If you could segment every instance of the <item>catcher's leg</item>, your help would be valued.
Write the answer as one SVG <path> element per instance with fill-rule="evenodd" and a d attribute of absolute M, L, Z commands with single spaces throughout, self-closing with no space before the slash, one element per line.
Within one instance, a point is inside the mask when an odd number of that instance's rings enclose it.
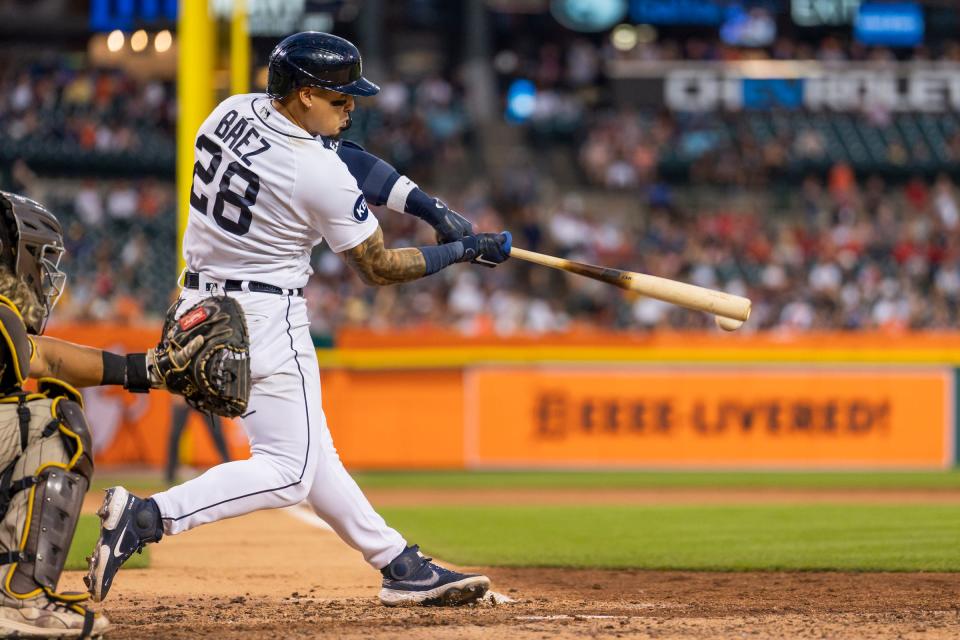
<path fill-rule="evenodd" d="M 90 435 L 80 405 L 61 396 L 55 400 L 37 399 L 21 404 L 8 404 L 10 398 L 0 400 L 0 435 L 0 464 L 3 470 L 0 480 L 0 556 L 4 565 L 0 587 L 0 634 L 4 637 L 82 638 L 101 636 L 110 626 L 106 617 L 89 611 L 80 604 L 87 595 L 57 593 L 56 589 L 77 524 L 83 498 L 93 471 Z"/>

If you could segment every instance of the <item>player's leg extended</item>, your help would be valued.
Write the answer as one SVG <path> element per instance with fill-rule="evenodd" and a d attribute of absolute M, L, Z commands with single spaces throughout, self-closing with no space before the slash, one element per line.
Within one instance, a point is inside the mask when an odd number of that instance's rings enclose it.
<path fill-rule="evenodd" d="M 420 554 L 416 546 L 410 547 L 399 533 L 388 525 L 374 509 L 341 462 L 324 419 L 319 439 L 320 458 L 310 493 L 307 499 L 314 510 L 348 544 L 362 553 L 366 561 L 383 574 L 383 588 L 380 594 L 381 602 L 387 605 L 410 604 L 458 604 L 471 602 L 483 596 L 489 587 L 489 579 L 484 576 L 463 574 L 445 569 L 435 564 Z"/>
<path fill-rule="evenodd" d="M 379 570 L 400 554 L 408 544 L 397 531 L 387 525 L 384 520 L 374 509 L 353 479 L 342 465 L 324 420 L 322 431 L 319 438 L 320 459 L 307 500 L 316 513 L 327 522 L 345 542 L 362 553 L 366 561 Z"/>
<path fill-rule="evenodd" d="M 242 420 L 251 445 L 251 457 L 246 460 L 230 462 L 215 466 L 197 478 L 153 496 L 162 514 L 165 533 L 174 534 L 202 524 L 240 515 L 261 509 L 287 506 L 298 503 L 306 497 L 314 477 L 318 456 L 317 440 L 322 426 L 322 408 L 318 394 L 311 392 L 319 387 L 318 373 L 312 365 L 316 360 L 309 334 L 304 299 L 268 294 L 244 293 L 237 296 L 244 308 L 251 341 L 251 364 L 253 383 L 247 414 Z M 187 308 L 193 303 L 188 301 L 182 307 Z"/>
<path fill-rule="evenodd" d="M 317 445 L 322 417 L 319 395 L 307 391 L 318 387 L 319 381 L 310 377 L 308 356 L 312 356 L 312 344 L 307 333 L 305 345 L 295 341 L 296 314 L 288 309 L 286 298 L 271 295 L 273 305 L 252 304 L 254 312 L 248 314 L 253 349 L 251 356 L 254 379 L 247 416 L 242 420 L 251 444 L 251 458 L 217 465 L 198 477 L 145 500 L 131 495 L 119 486 L 109 491 L 101 511 L 101 537 L 95 557 L 104 560 L 91 568 L 89 586 L 95 599 L 103 600 L 112 585 L 113 577 L 124 561 L 145 543 L 157 541 L 164 534 L 175 534 L 206 523 L 237 516 L 261 509 L 288 506 L 304 500 L 314 478 L 319 451 Z"/>
<path fill-rule="evenodd" d="M 284 372 L 254 383 L 249 404 L 249 416 L 242 421 L 251 445 L 251 458 L 216 465 L 198 477 L 153 496 L 162 515 L 165 534 L 175 534 L 203 524 L 241 515 L 261 509 L 290 506 L 304 500 L 312 483 L 318 458 L 316 444 L 320 431 L 317 424 L 323 417 L 318 400 L 315 404 L 305 401 L 303 390 L 305 379 L 297 373 Z"/>

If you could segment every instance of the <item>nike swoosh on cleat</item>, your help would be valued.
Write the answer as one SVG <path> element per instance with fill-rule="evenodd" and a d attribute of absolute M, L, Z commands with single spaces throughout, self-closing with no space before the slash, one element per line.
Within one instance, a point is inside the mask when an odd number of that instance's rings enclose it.
<path fill-rule="evenodd" d="M 129 524 L 128 522 L 121 531 L 117 539 L 117 545 L 112 551 L 114 557 L 119 558 L 124 554 L 120 549 L 120 543 L 122 543 L 123 536 Z"/>
<path fill-rule="evenodd" d="M 438 575 L 435 570 L 431 569 L 431 576 L 428 578 L 417 580 L 403 580 L 402 583 L 407 585 L 418 586 L 428 586 L 437 582 Z"/>

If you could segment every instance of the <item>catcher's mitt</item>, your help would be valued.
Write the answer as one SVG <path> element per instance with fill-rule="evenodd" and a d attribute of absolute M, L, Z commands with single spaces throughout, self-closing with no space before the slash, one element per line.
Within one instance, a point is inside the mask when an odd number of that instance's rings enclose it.
<path fill-rule="evenodd" d="M 202 300 L 175 319 L 173 310 L 167 315 L 160 344 L 147 358 L 152 377 L 158 378 L 169 391 L 183 396 L 189 405 L 202 412 L 217 414 L 226 417 L 238 417 L 246 411 L 251 387 L 251 381 L 248 331 L 241 306 L 232 298 L 225 296 L 210 296 Z"/>

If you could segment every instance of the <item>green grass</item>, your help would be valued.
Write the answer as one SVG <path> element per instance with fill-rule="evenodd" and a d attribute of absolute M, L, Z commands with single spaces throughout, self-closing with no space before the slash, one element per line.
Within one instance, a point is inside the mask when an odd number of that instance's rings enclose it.
<path fill-rule="evenodd" d="M 749 472 L 627 471 L 545 471 L 507 471 L 485 472 L 452 471 L 430 472 L 365 472 L 353 474 L 362 488 L 428 488 L 432 489 L 497 488 L 692 488 L 714 487 L 735 488 L 790 488 L 887 489 L 894 488 L 911 489 L 960 489 L 960 470 L 946 471 L 918 471 L 896 472 L 887 471 L 853 472 Z"/>
<path fill-rule="evenodd" d="M 684 505 L 606 505 L 385 507 L 380 510 L 392 526 L 439 557 L 458 564 L 483 565 L 718 570 L 753 570 L 960 571 L 960 504 L 743 504 L 698 506 Z M 428 472 L 368 472 L 356 474 L 359 484 L 366 489 L 561 488 L 710 488 L 960 489 L 960 470 L 940 472 L 776 472 L 564 471 Z M 84 515 L 68 560 L 68 568 L 82 568 L 97 535 L 97 519 Z M 155 474 L 99 475 L 98 486 L 126 485 L 144 496 L 162 487 Z M 130 560 L 128 566 L 148 566 L 147 552 Z"/>
<path fill-rule="evenodd" d="M 99 518 L 92 514 L 81 514 L 79 524 L 72 543 L 65 566 L 66 570 L 87 570 L 87 563 L 85 558 L 91 554 L 99 534 Z M 148 548 L 141 554 L 135 554 L 124 564 L 124 568 L 147 568 L 150 564 Z"/>
<path fill-rule="evenodd" d="M 383 508 L 381 513 L 410 540 L 422 543 L 425 551 L 457 564 L 497 566 L 535 566 L 713 570 L 960 571 L 960 505 L 808 505 L 780 506 L 566 506 Z"/>

